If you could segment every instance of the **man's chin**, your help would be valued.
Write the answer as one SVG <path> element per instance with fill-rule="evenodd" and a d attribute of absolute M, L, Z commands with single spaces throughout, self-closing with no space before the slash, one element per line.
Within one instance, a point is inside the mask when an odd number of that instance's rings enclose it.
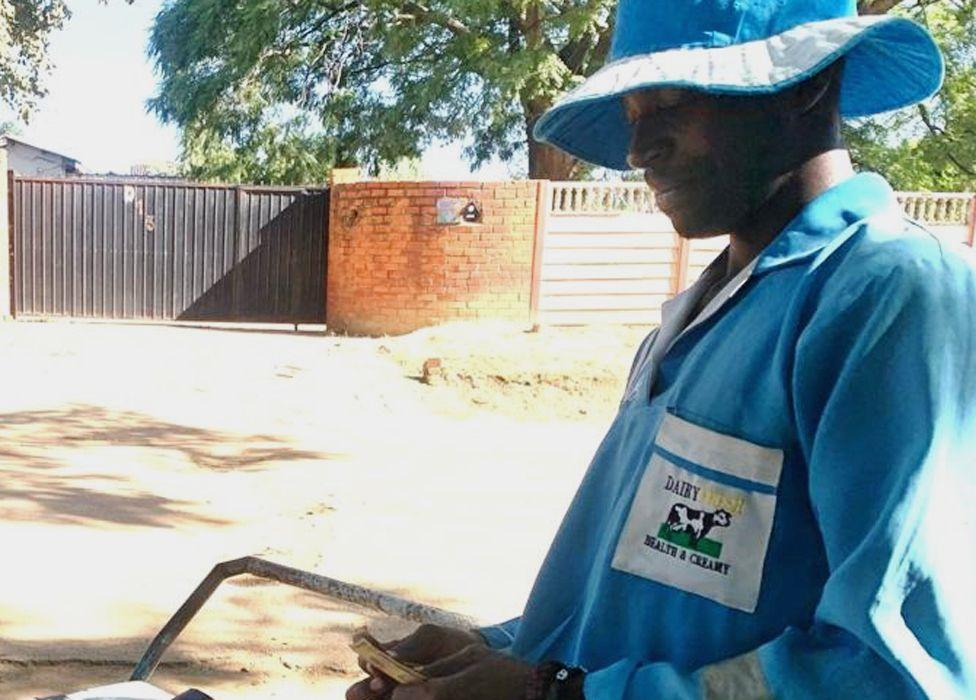
<path fill-rule="evenodd" d="M 671 214 L 663 212 L 670 220 L 676 232 L 681 238 L 690 239 L 702 239 L 726 235 L 726 231 L 710 222 L 701 221 L 697 221 L 692 217 L 684 216 L 680 213 Z"/>

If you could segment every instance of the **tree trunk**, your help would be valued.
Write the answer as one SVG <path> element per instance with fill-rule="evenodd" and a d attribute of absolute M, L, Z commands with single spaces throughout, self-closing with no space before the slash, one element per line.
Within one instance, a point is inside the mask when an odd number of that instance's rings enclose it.
<path fill-rule="evenodd" d="M 578 160 L 552 146 L 532 140 L 530 136 L 529 145 L 529 178 L 533 179 L 564 180 L 571 180 L 578 168 Z"/>
<path fill-rule="evenodd" d="M 520 97 L 526 120 L 526 134 L 528 149 L 529 179 L 544 179 L 557 181 L 572 180 L 580 168 L 581 161 L 550 145 L 536 141 L 532 135 L 535 124 L 552 104 L 524 94 Z"/>

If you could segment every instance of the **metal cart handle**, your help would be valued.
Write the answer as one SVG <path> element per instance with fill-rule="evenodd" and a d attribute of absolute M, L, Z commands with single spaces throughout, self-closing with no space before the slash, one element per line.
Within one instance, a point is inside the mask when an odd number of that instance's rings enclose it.
<path fill-rule="evenodd" d="M 222 582 L 229 578 L 247 574 L 271 580 L 404 619 L 462 629 L 469 629 L 478 625 L 475 620 L 439 608 L 418 603 L 363 587 L 268 561 L 260 558 L 250 556 L 217 564 L 154 638 L 133 671 L 130 681 L 146 681 L 156 669 L 166 651 Z"/>

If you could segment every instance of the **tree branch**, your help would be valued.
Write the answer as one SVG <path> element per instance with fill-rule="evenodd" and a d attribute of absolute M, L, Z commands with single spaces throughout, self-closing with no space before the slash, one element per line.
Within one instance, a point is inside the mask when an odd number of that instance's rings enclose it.
<path fill-rule="evenodd" d="M 508 17 L 508 33 L 507 37 L 508 45 L 508 55 L 513 56 L 519 52 L 520 45 L 518 23 L 518 19 L 514 17 Z"/>
<path fill-rule="evenodd" d="M 406 0 L 405 2 L 392 4 L 401 4 L 402 8 L 418 16 L 434 23 L 450 31 L 458 36 L 468 36 L 473 32 L 464 24 L 455 18 L 438 11 L 432 10 L 417 2 L 410 0 Z"/>
<path fill-rule="evenodd" d="M 886 14 L 896 6 L 900 4 L 904 0 L 859 0 L 857 8 L 860 15 L 871 15 Z"/>
<path fill-rule="evenodd" d="M 859 0 L 857 8 L 860 15 L 875 15 L 886 14 L 900 5 L 910 5 L 910 9 L 917 13 L 920 11 L 924 11 L 926 7 L 944 1 L 942 0 L 914 0 L 913 4 L 911 0 Z"/>
<path fill-rule="evenodd" d="M 603 30 L 595 47 L 590 57 L 585 74 L 588 77 L 605 64 L 612 42 L 615 21 L 612 17 L 607 27 Z"/>
<path fill-rule="evenodd" d="M 540 24 L 543 18 L 539 2 L 535 1 L 526 6 L 523 22 L 523 33 L 525 37 L 526 45 L 529 49 L 537 49 L 545 40 L 544 34 L 541 30 Z"/>
<path fill-rule="evenodd" d="M 931 116 L 925 106 L 920 104 L 918 107 L 918 111 L 923 122 L 932 134 L 932 135 L 945 141 L 947 146 L 945 153 L 947 158 L 962 172 L 972 177 L 976 177 L 976 172 L 972 169 L 964 164 L 953 154 L 951 150 L 954 140 L 947 132 L 932 121 Z"/>
<path fill-rule="evenodd" d="M 918 111 L 923 122 L 932 134 L 938 137 L 947 136 L 945 130 L 934 123 L 928 110 L 923 104 L 918 104 Z"/>
<path fill-rule="evenodd" d="M 294 36 L 289 38 L 289 42 L 301 42 L 313 35 L 320 33 L 325 26 L 340 15 L 354 8 L 359 4 L 358 0 L 353 0 L 340 5 L 331 7 L 330 11 L 321 15 L 311 24 Z"/>
<path fill-rule="evenodd" d="M 569 42 L 558 52 L 558 56 L 562 62 L 572 73 L 579 73 L 587 53 L 590 48 L 591 40 L 591 36 L 581 36 Z"/>
<path fill-rule="evenodd" d="M 970 168 L 966 166 L 954 156 L 951 152 L 947 152 L 947 156 L 950 161 L 960 170 L 971 177 L 976 177 L 976 173 Z"/>

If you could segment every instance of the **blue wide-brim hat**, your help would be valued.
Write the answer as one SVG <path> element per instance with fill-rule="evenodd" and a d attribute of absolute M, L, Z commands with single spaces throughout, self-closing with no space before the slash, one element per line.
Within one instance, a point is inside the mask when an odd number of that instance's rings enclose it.
<path fill-rule="evenodd" d="M 840 109 L 844 117 L 863 117 L 919 103 L 936 93 L 943 81 L 944 65 L 938 46 L 925 28 L 907 19 L 887 15 L 858 17 L 855 0 L 620 0 L 608 63 L 561 99 L 536 122 L 533 136 L 587 162 L 618 170 L 630 169 L 626 160 L 631 132 L 620 97 L 633 91 L 658 87 L 678 87 L 723 94 L 759 94 L 776 92 L 807 79 L 844 56 Z"/>

